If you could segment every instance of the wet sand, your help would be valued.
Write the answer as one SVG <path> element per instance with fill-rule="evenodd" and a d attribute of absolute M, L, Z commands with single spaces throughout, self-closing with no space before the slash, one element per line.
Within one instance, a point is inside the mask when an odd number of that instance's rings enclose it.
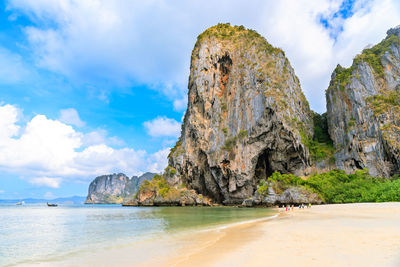
<path fill-rule="evenodd" d="M 301 209 L 295 208 L 292 212 L 281 211 L 277 219 L 246 223 L 220 230 L 210 231 L 199 236 L 195 234 L 186 236 L 188 243 L 173 253 L 169 257 L 148 262 L 148 266 L 291 266 L 400 266 L 400 203 L 363 203 L 357 204 L 326 205 L 314 206 L 310 209 Z"/>

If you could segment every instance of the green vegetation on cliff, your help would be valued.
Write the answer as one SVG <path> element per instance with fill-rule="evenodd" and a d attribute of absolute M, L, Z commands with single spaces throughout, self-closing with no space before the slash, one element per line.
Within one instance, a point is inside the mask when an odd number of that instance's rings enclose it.
<path fill-rule="evenodd" d="M 392 91 L 391 90 L 386 92 L 386 91 L 381 93 L 383 94 L 376 95 L 369 97 L 366 99 L 370 104 L 373 110 L 375 115 L 378 116 L 388 111 L 389 110 L 394 109 L 395 113 L 399 114 L 400 108 L 400 91 L 396 90 Z"/>
<path fill-rule="evenodd" d="M 164 172 L 164 176 L 168 178 L 166 179 L 173 177 L 177 172 L 177 170 L 173 167 L 169 165 L 165 168 Z"/>
<path fill-rule="evenodd" d="M 146 180 L 142 183 L 138 192 L 140 194 L 156 194 L 156 196 L 160 196 L 164 199 L 168 200 L 171 199 L 175 199 L 179 197 L 180 195 L 180 191 L 175 188 L 171 186 L 163 176 L 159 175 L 155 175 L 151 181 Z"/>
<path fill-rule="evenodd" d="M 291 174 L 281 174 L 278 172 L 274 172 L 271 176 L 267 178 L 267 182 L 269 182 L 274 190 L 275 193 L 280 194 L 287 189 L 292 186 L 303 186 L 303 182 L 305 182 L 299 177 L 295 176 Z"/>
<path fill-rule="evenodd" d="M 340 87 L 339 88 L 342 92 L 350 82 L 357 65 L 360 64 L 361 61 L 367 63 L 372 69 L 377 78 L 383 78 L 384 74 L 384 68 L 381 62 L 381 58 L 388 50 L 389 52 L 392 45 L 400 46 L 400 38 L 395 35 L 389 35 L 383 40 L 378 44 L 372 47 L 373 48 L 364 49 L 361 54 L 357 55 L 353 60 L 352 66 L 348 68 L 344 68 L 338 65 L 335 70 L 335 77 L 332 84 L 328 89 Z M 358 73 L 354 76 L 359 79 Z"/>
<path fill-rule="evenodd" d="M 362 53 L 355 58 L 353 64 L 357 64 L 361 61 L 363 61 L 369 64 L 373 69 L 378 78 L 383 78 L 384 72 L 384 68 L 381 62 L 381 58 L 383 54 L 390 50 L 390 47 L 394 44 L 398 46 L 400 46 L 400 38 L 395 35 L 390 35 L 387 37 L 378 44 L 368 49 L 364 49 Z"/>
<path fill-rule="evenodd" d="M 183 146 L 182 147 L 182 142 L 179 140 L 178 140 L 173 148 L 172 147 L 168 156 L 168 158 L 170 158 L 174 155 L 176 155 L 176 156 L 181 154 L 184 153 L 185 150 Z"/>
<path fill-rule="evenodd" d="M 335 162 L 334 153 L 333 143 L 328 133 L 327 114 L 323 113 L 322 115 L 312 111 L 313 121 L 313 126 L 314 136 L 307 134 L 302 122 L 297 122 L 297 127 L 301 137 L 303 143 L 308 147 L 311 158 L 314 161 L 319 161 L 329 159 L 330 164 Z"/>
<path fill-rule="evenodd" d="M 260 34 L 253 30 L 245 28 L 244 26 L 231 26 L 230 23 L 221 23 L 209 28 L 199 35 L 195 46 L 196 49 L 204 39 L 213 37 L 222 40 L 227 40 L 231 41 L 234 40 L 252 45 L 257 45 L 259 50 L 260 51 L 264 51 L 270 54 L 272 53 L 275 54 L 282 53 L 284 56 L 284 52 L 280 49 L 274 47 L 267 42 Z"/>
<path fill-rule="evenodd" d="M 375 202 L 396 201 L 400 201 L 400 180 L 394 178 L 390 180 L 382 178 L 373 177 L 369 175 L 367 170 L 361 170 L 349 175 L 342 171 L 336 170 L 333 171 L 312 176 L 306 182 L 308 186 L 318 192 L 327 203 L 341 203 L 364 202 Z"/>
<path fill-rule="evenodd" d="M 381 123 L 380 129 L 382 132 L 383 139 L 393 148 L 399 150 L 400 148 L 400 141 L 398 137 L 400 136 L 400 127 L 397 125 L 400 125 L 400 90 L 381 90 L 381 94 L 372 96 L 366 99 L 374 113 L 375 116 L 382 116 L 385 118 L 380 122 L 384 121 L 383 126 Z"/>
<path fill-rule="evenodd" d="M 367 170 L 359 170 L 352 174 L 347 174 L 343 171 L 339 170 L 335 170 L 328 172 L 314 175 L 305 180 L 299 177 L 289 174 L 281 174 L 276 172 L 266 180 L 260 181 L 260 185 L 267 184 L 266 181 L 272 185 L 276 193 L 283 191 L 291 186 L 300 186 L 319 194 L 320 198 L 326 203 L 343 203 L 366 202 L 375 202 L 400 201 L 400 180 L 398 176 L 389 179 L 373 177 L 369 175 Z"/>

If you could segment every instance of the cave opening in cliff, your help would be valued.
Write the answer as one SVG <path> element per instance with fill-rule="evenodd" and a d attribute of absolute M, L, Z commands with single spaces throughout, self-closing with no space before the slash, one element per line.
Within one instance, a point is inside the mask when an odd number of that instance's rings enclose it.
<path fill-rule="evenodd" d="M 219 71 L 220 73 L 220 82 L 222 91 L 224 91 L 229 79 L 229 75 L 231 70 L 232 64 L 232 60 L 227 52 L 226 54 L 221 57 L 218 61 L 218 62 L 220 65 Z"/>
<path fill-rule="evenodd" d="M 261 179 L 265 179 L 272 175 L 274 171 L 271 166 L 270 161 L 270 154 L 268 150 L 264 150 L 259 156 L 257 162 L 255 170 L 255 174 L 256 182 L 260 181 Z"/>

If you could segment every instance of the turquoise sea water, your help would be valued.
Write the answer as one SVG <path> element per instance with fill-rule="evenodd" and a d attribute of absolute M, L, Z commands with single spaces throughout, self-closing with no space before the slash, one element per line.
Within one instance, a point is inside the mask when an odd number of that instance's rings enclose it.
<path fill-rule="evenodd" d="M 161 235 L 168 235 L 188 230 L 205 229 L 225 224 L 271 216 L 274 212 L 270 209 L 260 208 L 254 209 L 219 207 L 124 207 L 117 205 L 62 205 L 58 207 L 48 207 L 44 204 L 32 204 L 23 206 L 7 205 L 0 205 L 0 266 L 11 266 L 23 264 L 36 264 L 78 253 L 93 250 L 124 245 Z"/>

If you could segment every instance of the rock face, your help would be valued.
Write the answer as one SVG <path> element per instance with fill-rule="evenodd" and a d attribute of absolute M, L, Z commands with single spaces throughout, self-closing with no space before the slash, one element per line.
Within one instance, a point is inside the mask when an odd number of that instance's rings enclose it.
<path fill-rule="evenodd" d="M 169 155 L 169 165 L 177 171 L 171 179 L 175 184 L 184 182 L 199 193 L 210 197 L 215 201 L 227 204 L 240 204 L 255 192 L 258 181 L 267 177 L 275 171 L 304 175 L 310 164 L 308 148 L 304 143 L 304 138 L 313 135 L 312 118 L 308 103 L 301 90 L 299 81 L 283 51 L 273 47 L 257 33 L 242 26 L 233 27 L 228 24 L 220 24 L 208 29 L 199 36 L 192 53 L 189 82 L 189 90 L 188 107 L 185 116 L 180 139 Z"/>
<path fill-rule="evenodd" d="M 123 206 L 185 206 L 187 205 L 192 206 L 199 205 L 197 206 L 211 205 L 211 201 L 207 197 L 203 197 L 201 194 L 197 194 L 194 190 L 191 190 L 185 187 L 184 184 L 175 187 L 168 183 L 167 178 L 173 171 L 171 167 L 167 167 L 163 175 L 155 175 L 151 181 L 144 181 L 137 192 L 136 197 L 130 200 L 123 203 Z"/>
<path fill-rule="evenodd" d="M 352 66 L 347 69 L 338 66 L 333 73 L 330 85 L 326 92 L 329 133 L 334 143 L 337 153 L 335 154 L 337 167 L 348 172 L 358 169 L 367 168 L 371 175 L 389 177 L 398 171 L 400 167 L 400 26 L 388 31 L 387 36 L 382 42 L 369 49 L 364 49 L 362 53 L 354 58 Z"/>
<path fill-rule="evenodd" d="M 148 172 L 139 177 L 135 176 L 129 178 L 123 173 L 109 175 L 105 175 L 97 177 L 92 181 L 89 187 L 88 194 L 85 204 L 105 204 L 122 203 L 122 202 L 132 198 L 139 188 L 141 183 L 145 180 L 151 180 L 156 173 L 150 173 Z"/>
<path fill-rule="evenodd" d="M 258 195 L 257 190 L 255 194 L 252 198 L 246 199 L 243 201 L 242 206 L 251 207 L 256 205 L 275 206 L 273 205 L 288 204 L 290 205 L 295 204 L 305 204 L 309 203 L 314 204 L 321 204 L 322 202 L 320 198 L 317 193 L 310 192 L 310 191 L 300 187 L 295 187 L 293 186 L 278 194 L 270 187 L 268 189 L 268 194 L 265 196 Z"/>
<path fill-rule="evenodd" d="M 161 196 L 156 196 L 156 193 L 143 194 L 137 198 L 131 199 L 121 205 L 125 206 L 211 206 L 211 202 L 208 198 L 204 198 L 203 196 L 198 194 L 193 190 L 184 190 L 180 195 L 175 198 L 169 199 L 162 198 Z"/>

